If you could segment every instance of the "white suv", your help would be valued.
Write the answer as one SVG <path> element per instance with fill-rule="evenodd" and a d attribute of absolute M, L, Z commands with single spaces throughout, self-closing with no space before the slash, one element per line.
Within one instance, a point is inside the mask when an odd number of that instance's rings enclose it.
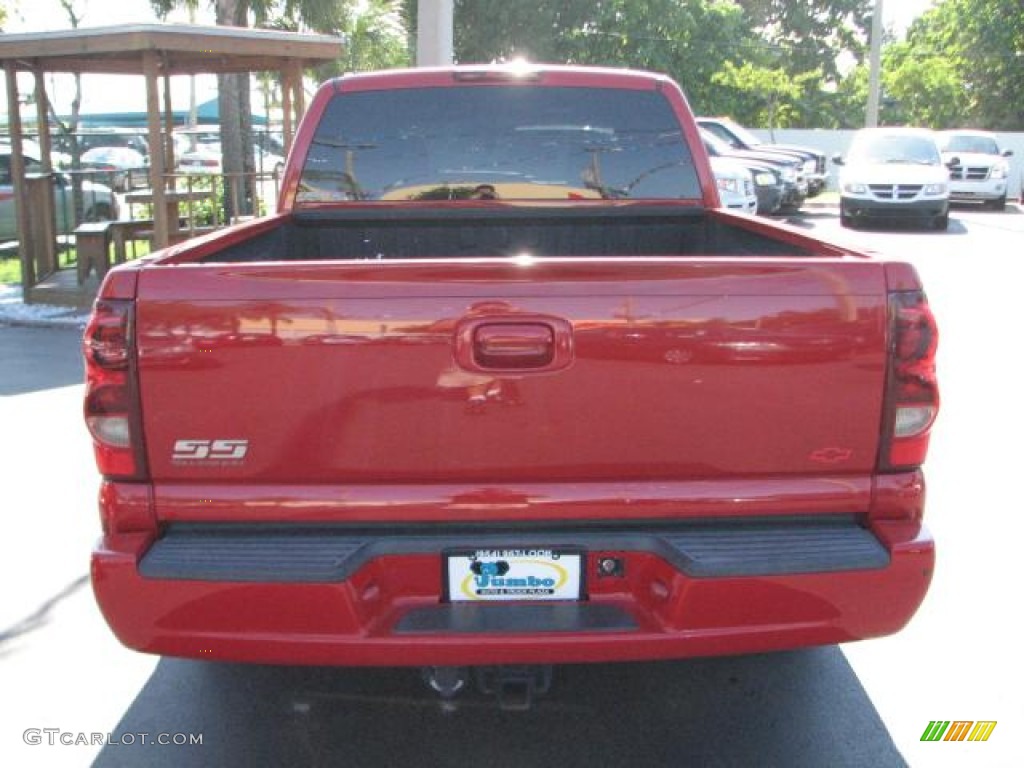
<path fill-rule="evenodd" d="M 975 130 L 948 130 L 939 133 L 939 146 L 944 158 L 947 162 L 955 158 L 959 162 L 950 165 L 950 189 L 951 199 L 956 202 L 979 202 L 996 210 L 1002 210 L 1006 204 L 1009 169 L 1007 158 L 1012 155 L 1012 150 L 1001 150 L 994 134 Z"/>
<path fill-rule="evenodd" d="M 949 170 L 944 163 L 932 131 L 912 128 L 868 128 L 857 131 L 846 157 L 837 155 L 832 159 L 841 169 L 839 176 L 841 225 L 849 227 L 866 220 L 910 220 L 922 222 L 936 229 L 945 230 L 948 226 L 949 198 Z"/>

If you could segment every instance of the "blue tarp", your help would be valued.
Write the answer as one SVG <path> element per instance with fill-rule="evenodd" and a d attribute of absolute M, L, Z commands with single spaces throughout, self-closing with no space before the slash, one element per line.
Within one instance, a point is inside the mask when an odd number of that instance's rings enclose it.
<path fill-rule="evenodd" d="M 140 127 L 144 128 L 148 125 L 146 112 L 131 111 L 84 114 L 80 115 L 80 126 L 85 127 Z M 218 100 L 215 98 L 198 105 L 197 111 L 198 123 L 207 125 L 219 123 Z M 174 125 L 187 125 L 189 117 L 188 110 L 177 110 L 172 113 Z M 253 113 L 251 118 L 253 124 L 263 126 L 267 124 L 266 116 Z M 67 120 L 68 116 L 62 116 L 61 120 Z"/>

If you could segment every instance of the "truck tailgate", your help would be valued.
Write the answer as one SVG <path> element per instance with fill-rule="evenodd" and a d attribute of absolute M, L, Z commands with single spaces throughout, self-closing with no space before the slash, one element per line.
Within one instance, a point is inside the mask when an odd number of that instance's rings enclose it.
<path fill-rule="evenodd" d="M 857 259 L 732 259 L 670 258 L 530 261 L 485 260 L 360 263 L 157 265 L 141 270 L 136 320 L 144 433 L 151 476 L 157 482 L 303 483 L 657 480 L 871 472 L 876 458 L 884 386 L 886 311 L 883 265 Z"/>

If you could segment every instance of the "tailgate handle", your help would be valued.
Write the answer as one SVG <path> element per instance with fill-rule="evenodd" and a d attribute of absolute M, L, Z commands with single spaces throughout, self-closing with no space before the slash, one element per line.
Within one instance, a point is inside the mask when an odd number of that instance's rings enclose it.
<path fill-rule="evenodd" d="M 488 368 L 511 369 L 537 368 L 549 366 L 554 358 L 554 330 L 545 324 L 503 323 L 493 323 L 478 326 L 474 335 L 474 358 L 481 367 Z"/>
<path fill-rule="evenodd" d="M 571 358 L 571 326 L 567 321 L 557 318 L 512 318 L 506 319 L 477 318 L 460 323 L 456 340 L 456 355 L 460 366 L 469 370 L 529 372 L 550 371 L 565 367 Z"/>

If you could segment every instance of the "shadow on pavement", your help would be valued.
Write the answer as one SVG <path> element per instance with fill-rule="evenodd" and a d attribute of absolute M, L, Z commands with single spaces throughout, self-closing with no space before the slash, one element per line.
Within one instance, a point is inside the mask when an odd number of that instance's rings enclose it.
<path fill-rule="evenodd" d="M 70 597 L 89 582 L 89 576 L 85 574 L 74 580 L 58 593 L 41 604 L 39 608 L 30 615 L 16 624 L 0 631 L 0 656 L 5 655 L 4 645 L 9 642 L 31 632 L 45 627 L 54 608 L 63 601 Z"/>
<path fill-rule="evenodd" d="M 457 712 L 443 712 L 414 669 L 349 669 L 248 666 L 163 659 L 113 733 L 117 734 L 202 733 L 202 746 L 106 745 L 93 766 L 182 766 L 325 765 L 366 766 L 686 766 L 902 766 L 906 765 L 839 647 L 824 648 L 755 656 L 673 662 L 556 667 L 554 689 L 526 713 L 504 712 L 475 692 L 462 696 Z"/>
<path fill-rule="evenodd" d="M 84 382 L 84 371 L 81 349 L 82 331 L 71 328 L 43 328 L 0 325 L 0 359 L 4 362 L 0 370 L 0 396 L 10 396 L 78 384 Z"/>
<path fill-rule="evenodd" d="M 853 229 L 860 231 L 896 233 L 905 233 L 914 235 L 931 234 L 938 236 L 965 235 L 969 233 L 965 222 L 951 215 L 947 230 L 936 230 L 915 222 L 875 220 L 858 222 Z"/>

